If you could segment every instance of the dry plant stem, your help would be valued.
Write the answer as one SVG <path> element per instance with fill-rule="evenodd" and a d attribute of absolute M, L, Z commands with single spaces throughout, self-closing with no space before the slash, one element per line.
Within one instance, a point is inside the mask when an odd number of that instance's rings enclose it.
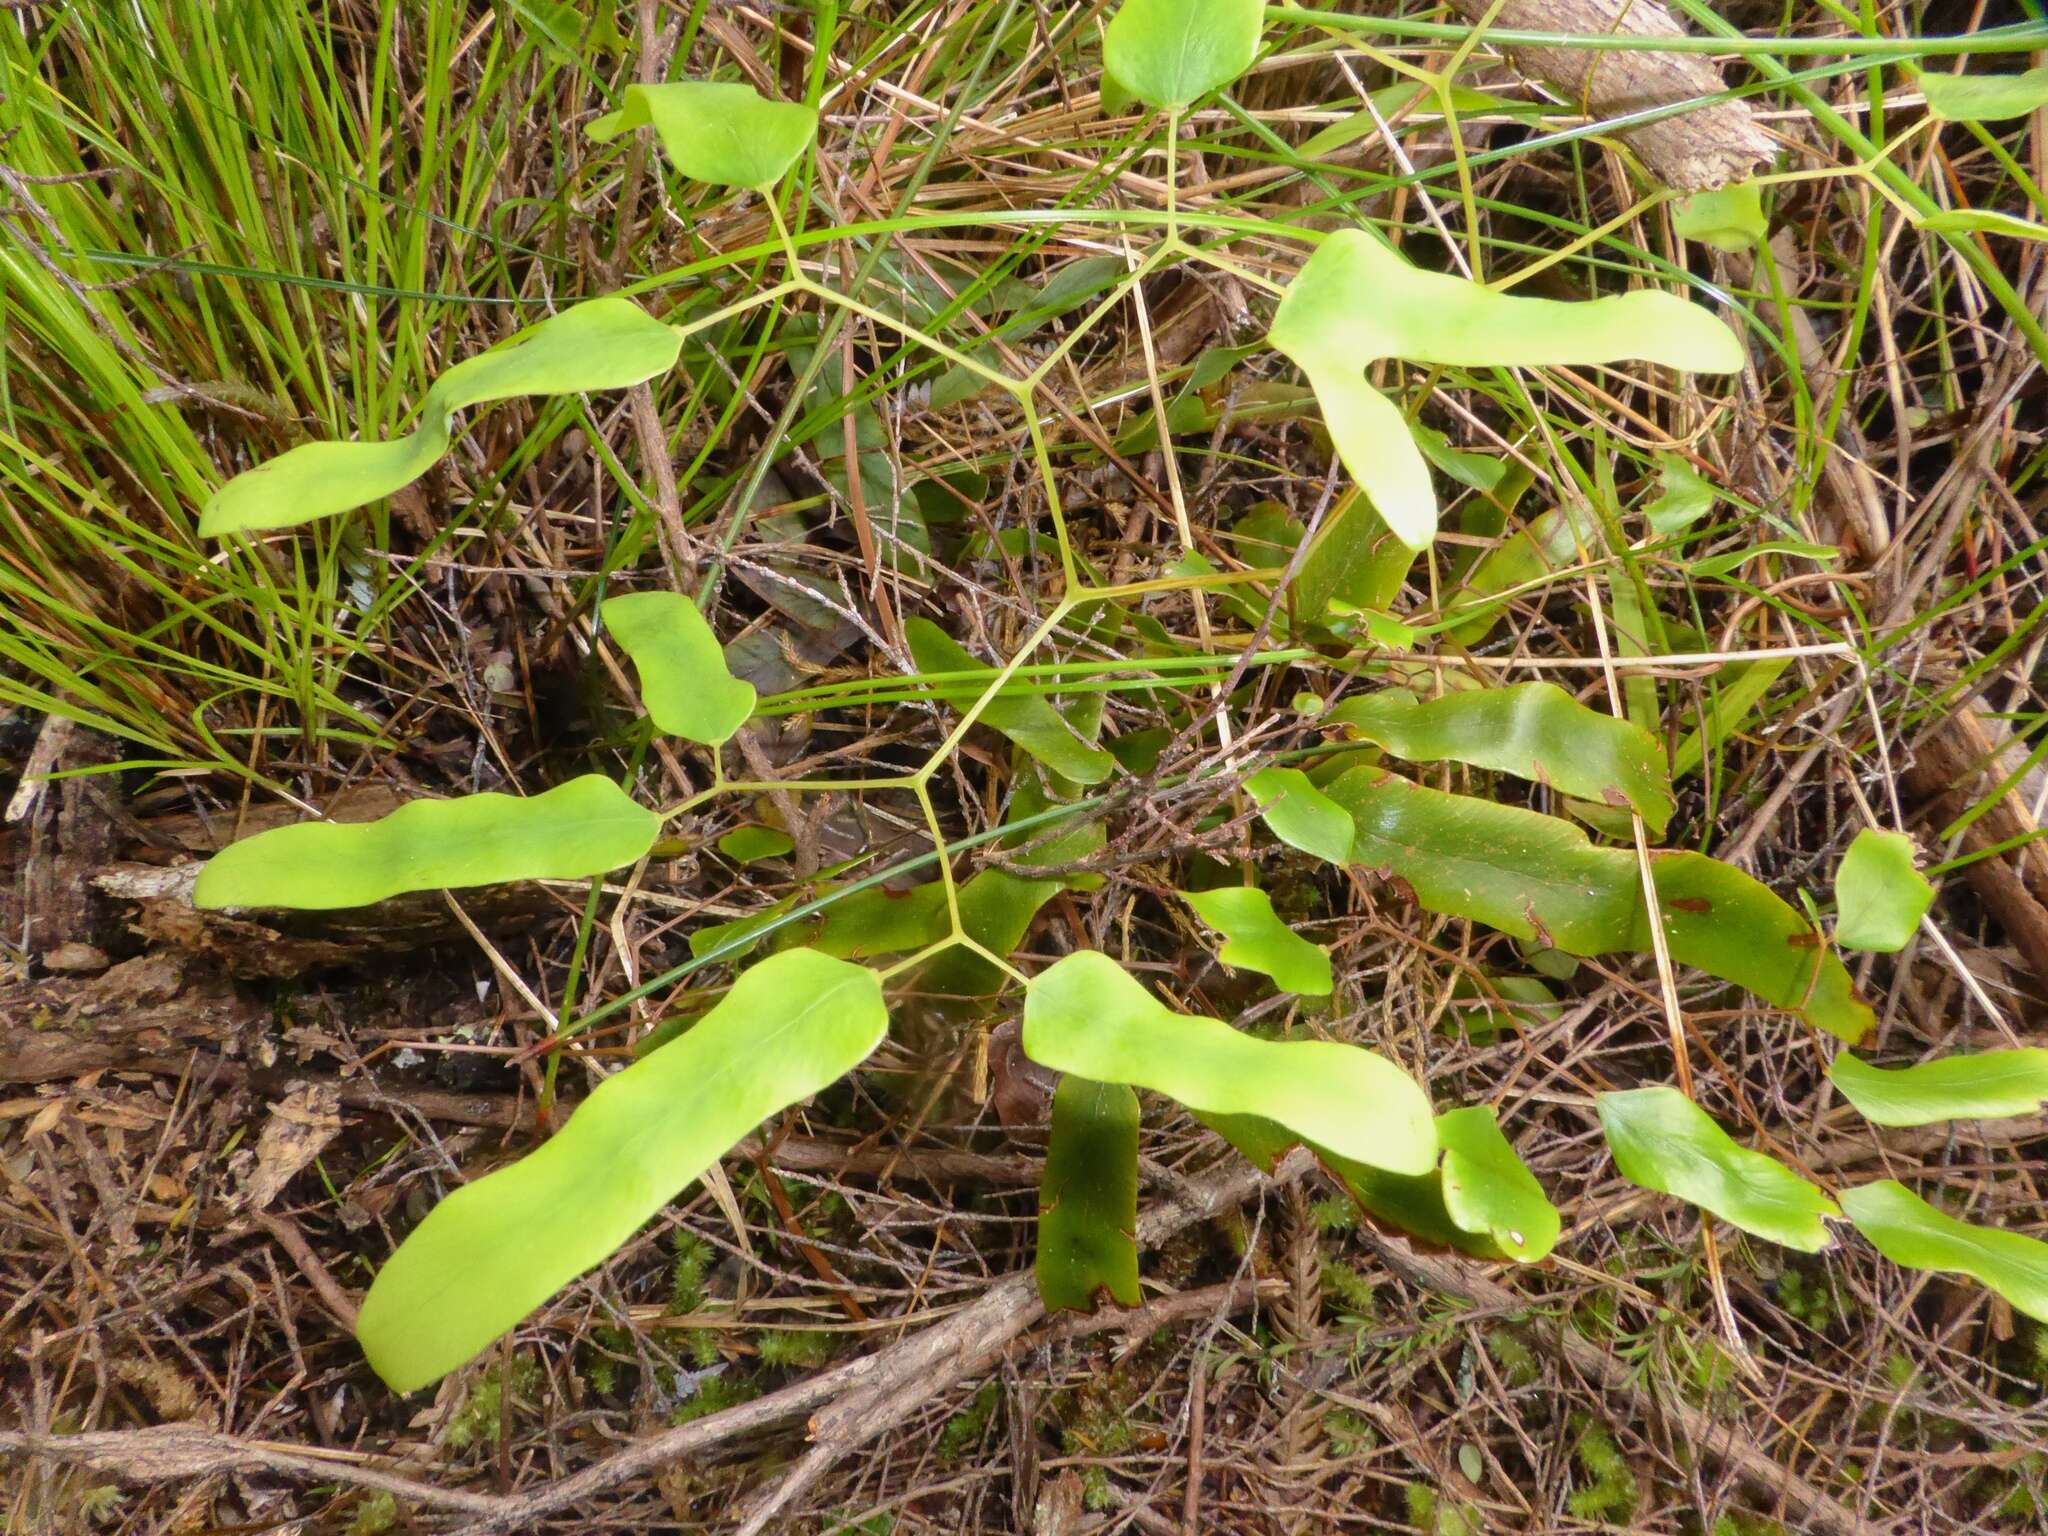
<path fill-rule="evenodd" d="M 1824 1532 L 1831 1536 L 1878 1536 L 1875 1528 L 1846 1506 L 1770 1456 L 1733 1420 L 1717 1419 L 1677 1397 L 1653 1393 L 1630 1366 L 1589 1343 L 1570 1328 L 1531 1324 L 1522 1330 L 1527 1338 L 1610 1396 L 1624 1415 L 1646 1423 L 1661 1421 L 1684 1449 L 1701 1452 L 1738 1477 L 1755 1495 L 1781 1510 L 1801 1529 Z M 1462 1299 L 1483 1310 L 1508 1314 L 1527 1310 L 1526 1301 L 1485 1276 L 1474 1261 L 1418 1251 L 1405 1240 L 1367 1226 L 1360 1229 L 1365 1242 L 1400 1275 L 1439 1294 Z"/>
<path fill-rule="evenodd" d="M 1631 812 L 1632 833 L 1665 1020 L 1678 1088 L 1689 1099 L 1696 1099 L 1684 1018 L 1653 868 L 1646 827 L 1640 814 Z M 1711 1218 L 1703 1215 L 1700 1227 L 1701 1248 L 1720 1325 L 1734 1359 L 1753 1380 L 1761 1371 L 1744 1341 L 1725 1280 Z M 1603 664 L 1610 711 L 1617 720 L 1627 717 L 1598 584 L 1589 573 L 1584 582 L 1598 651 Z"/>
<path fill-rule="evenodd" d="M 1512 53 L 1518 67 L 1594 118 L 1616 116 L 1721 93 L 1726 86 L 1717 67 L 1701 54 L 1583 49 L 1516 48 Z M 1624 131 L 1620 136 L 1656 179 L 1681 192 L 1705 190 L 1743 179 L 1772 159 L 1776 147 L 1742 101 L 1722 102 Z M 1456 10 L 1475 22 L 1491 14 L 1497 26 L 1521 30 L 1597 35 L 1615 33 L 1649 37 L 1686 35 L 1682 27 L 1657 0 L 1452 0 Z"/>
<path fill-rule="evenodd" d="M 649 383 L 634 384 L 629 392 L 632 420 L 641 456 L 653 480 L 654 503 L 660 540 L 678 590 L 691 590 L 697 585 L 698 571 L 683 522 L 675 469 Z"/>

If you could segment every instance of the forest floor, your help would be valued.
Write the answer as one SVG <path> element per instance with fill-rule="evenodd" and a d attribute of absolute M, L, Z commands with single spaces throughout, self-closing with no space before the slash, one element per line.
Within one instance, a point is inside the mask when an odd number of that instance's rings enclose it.
<path fill-rule="evenodd" d="M 1622 1180 L 1602 1142 L 1594 1092 L 1669 1081 L 1682 1032 L 1702 1105 L 1824 1187 L 1898 1177 L 1981 1223 L 2043 1233 L 2048 1118 L 1876 1130 L 1846 1110 L 1815 1034 L 1789 1013 L 1645 954 L 1576 959 L 1422 907 L 1401 881 L 1297 859 L 1258 831 L 1239 786 L 1252 766 L 1329 747 L 1316 710 L 1363 680 L 1542 679 L 1642 723 L 1669 750 L 1678 807 L 1665 836 L 1822 907 L 1859 828 L 1904 829 L 1939 892 L 1927 926 L 1897 954 L 1847 956 L 1884 1060 L 2048 1040 L 2044 614 L 2048 106 L 1980 123 L 1930 119 L 1915 73 L 2038 65 L 2048 38 L 1977 54 L 1904 44 L 2022 22 L 2038 7 L 1926 2 L 1716 9 L 1763 46 L 1682 55 L 1726 82 L 1707 102 L 1763 137 L 1762 243 L 1689 239 L 1597 83 L 1574 99 L 1446 6 L 1360 0 L 1377 31 L 1273 7 L 1256 69 L 1179 125 L 1103 93 L 1100 6 L 1000 0 L 576 5 L 530 0 L 135 0 L 0 9 L 0 1509 L 19 1532 L 1243 1532 L 1966 1532 L 2048 1529 L 2048 1329 L 1970 1281 L 1895 1268 L 1850 1230 L 1815 1255 L 1771 1245 Z M 910 794 L 767 791 L 705 803 L 637 870 L 299 915 L 195 911 L 192 872 L 229 840 L 316 813 L 362 821 L 415 797 L 535 789 L 595 767 L 669 804 L 704 787 L 708 758 L 642 728 L 630 674 L 590 621 L 608 580 L 702 592 L 732 664 L 764 700 L 725 761 L 758 782 L 901 770 L 946 741 L 957 714 L 917 689 L 904 626 L 929 618 L 985 662 L 1009 658 L 1060 595 L 1049 490 L 1088 569 L 1160 592 L 1052 637 L 1119 768 L 1056 875 L 995 831 L 1047 791 L 993 730 L 970 731 L 930 788 L 954 868 L 1056 879 L 1010 958 L 1028 971 L 1086 944 L 1112 952 L 1190 1012 L 1378 1048 L 1451 1104 L 1488 1103 L 1564 1217 L 1556 1253 L 1529 1267 L 1475 1260 L 1366 1219 L 1305 1153 L 1263 1174 L 1169 1102 L 1147 1097 L 1141 1140 L 1142 1306 L 1044 1316 L 1031 1280 L 1048 1088 L 1017 1048 L 1015 986 L 903 986 L 884 1049 L 853 1078 L 776 1120 L 476 1363 L 409 1397 L 377 1380 L 350 1329 L 375 1271 L 442 1194 L 535 1146 L 556 1030 L 587 1020 L 559 1069 L 569 1103 L 731 980 L 703 936 L 873 874 L 907 889 L 932 841 Z M 1190 589 L 1176 519 L 1217 572 L 1280 566 L 1347 486 L 1298 371 L 1264 337 L 1311 234 L 1365 223 L 1431 266 L 1521 273 L 1553 299 L 1654 282 L 1726 314 L 1749 355 L 1740 376 L 1408 368 L 1436 454 L 1445 532 L 1361 631 L 1298 628 L 1284 582 Z M 699 345 L 651 389 L 475 410 L 443 463 L 370 511 L 232 546 L 198 536 L 197 507 L 228 476 L 308 438 L 395 435 L 434 377 L 571 299 L 628 287 L 657 315 L 698 316 L 771 280 L 775 229 L 763 200 L 683 181 L 642 136 L 601 144 L 582 132 L 630 80 L 715 75 L 826 106 L 813 157 L 779 195 L 808 261 L 1008 371 L 1058 359 L 1029 408 L 798 294 Z M 1336 957 L 1336 996 L 1310 1005 L 1217 960 L 1173 892 L 1254 870 L 1284 917 Z M 1245 274 L 1172 266 L 1130 285 L 1168 190 Z M 1560 810 L 1550 785 L 1440 766 L 1430 782 Z M 1931 210 L 2033 221 L 1942 234 Z M 1483 587 L 1500 600 L 1475 628 L 1456 604 Z"/>

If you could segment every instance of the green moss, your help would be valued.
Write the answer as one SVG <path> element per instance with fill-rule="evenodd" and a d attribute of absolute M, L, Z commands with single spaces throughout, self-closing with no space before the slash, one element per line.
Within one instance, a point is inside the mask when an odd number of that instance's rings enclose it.
<path fill-rule="evenodd" d="M 1500 1367 L 1509 1385 L 1515 1387 L 1530 1386 L 1540 1379 L 1541 1367 L 1536 1355 L 1516 1333 L 1506 1328 L 1495 1328 L 1486 1332 L 1484 1339 L 1486 1349 Z"/>
<path fill-rule="evenodd" d="M 756 1335 L 755 1342 L 759 1360 L 765 1365 L 780 1367 L 815 1368 L 824 1364 L 831 1354 L 832 1338 L 825 1332 L 814 1330 L 777 1329 L 764 1331 Z"/>
<path fill-rule="evenodd" d="M 1825 1276 L 1810 1275 L 1798 1268 L 1788 1268 L 1777 1282 L 1774 1291 L 1776 1301 L 1789 1314 L 1806 1326 L 1818 1332 L 1846 1324 L 1853 1316 L 1853 1306 Z"/>
<path fill-rule="evenodd" d="M 1341 1315 L 1361 1320 L 1372 1320 L 1376 1311 L 1376 1292 L 1372 1284 L 1349 1265 L 1330 1259 L 1323 1264 L 1321 1282 L 1327 1306 L 1332 1306 Z"/>
<path fill-rule="evenodd" d="M 1129 1451 L 1135 1441 L 1126 1406 L 1118 1401 L 1119 1378 L 1115 1374 L 1066 1394 L 1068 1406 L 1062 1438 L 1068 1454 L 1109 1459 Z M 1115 1501 L 1107 1473 L 1100 1465 L 1082 1468 L 1084 1504 L 1090 1511 L 1100 1512 L 1112 1507 Z"/>
<path fill-rule="evenodd" d="M 1734 1512 L 1719 1516 L 1711 1527 L 1710 1536 L 1787 1536 L 1786 1528 L 1780 1522 L 1744 1513 Z"/>
<path fill-rule="evenodd" d="M 669 1421 L 672 1426 L 686 1424 L 751 1400 L 759 1395 L 759 1389 L 754 1383 L 728 1375 L 705 1377 L 698 1382 L 696 1391 L 671 1411 Z"/>
<path fill-rule="evenodd" d="M 515 1353 L 511 1358 L 509 1377 L 503 1362 L 495 1362 L 481 1374 L 449 1424 L 446 1443 L 457 1450 L 479 1446 L 494 1447 L 498 1444 L 506 1418 L 516 1416 L 522 1405 L 530 1404 L 541 1384 L 542 1372 L 538 1360 L 526 1353 Z M 510 1392 L 509 1413 L 506 1393 Z"/>
<path fill-rule="evenodd" d="M 1333 1410 L 1323 1416 L 1320 1427 L 1324 1439 L 1333 1457 L 1348 1458 L 1374 1448 L 1379 1444 L 1378 1436 L 1367 1420 L 1347 1410 Z"/>
<path fill-rule="evenodd" d="M 1641 1492 L 1639 1480 L 1604 1426 L 1586 1421 L 1574 1448 L 1575 1456 L 1588 1481 L 1568 1497 L 1567 1506 L 1571 1514 L 1580 1520 L 1625 1524 L 1638 1506 Z"/>
<path fill-rule="evenodd" d="M 1422 1483 L 1409 1483 L 1404 1490 L 1410 1524 L 1431 1536 L 1477 1536 L 1478 1528 L 1471 1514 L 1456 1501 L 1440 1497 L 1436 1490 Z"/>
<path fill-rule="evenodd" d="M 991 1379 L 979 1389 L 963 1411 L 949 1419 L 941 1429 L 937 1447 L 941 1457 L 959 1458 L 979 1443 L 993 1417 L 1000 1396 L 999 1383 Z"/>
<path fill-rule="evenodd" d="M 1325 1233 L 1349 1232 L 1356 1229 L 1361 1219 L 1361 1212 L 1356 1203 L 1346 1198 L 1326 1198 L 1314 1201 L 1310 1208 L 1311 1218 L 1318 1231 Z"/>
<path fill-rule="evenodd" d="M 700 1310 L 705 1300 L 704 1283 L 709 1269 L 716 1258 L 716 1250 L 701 1238 L 686 1230 L 679 1230 L 672 1240 L 673 1261 L 669 1309 L 672 1315 L 685 1316 Z"/>
<path fill-rule="evenodd" d="M 394 1495 L 387 1491 L 378 1490 L 367 1494 L 356 1503 L 346 1530 L 346 1536 L 383 1536 L 397 1523 L 397 1509 Z"/>
<path fill-rule="evenodd" d="M 591 1344 L 581 1352 L 585 1377 L 594 1390 L 603 1395 L 610 1395 L 618 1390 L 622 1362 L 618 1356 L 633 1357 L 636 1352 L 634 1336 L 629 1329 L 612 1326 L 600 1326 L 592 1329 Z"/>
<path fill-rule="evenodd" d="M 88 1524 L 112 1523 L 127 1499 L 127 1495 L 119 1484 L 93 1484 L 77 1494 L 77 1510 Z M 391 1501 L 390 1494 L 380 1495 L 388 1505 Z M 373 1532 L 368 1536 L 378 1536 Z"/>

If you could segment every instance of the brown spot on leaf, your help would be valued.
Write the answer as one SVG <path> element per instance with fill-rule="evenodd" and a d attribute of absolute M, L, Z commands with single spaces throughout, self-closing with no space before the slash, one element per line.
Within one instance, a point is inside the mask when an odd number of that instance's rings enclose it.
<path fill-rule="evenodd" d="M 1690 897 L 1678 897 L 1667 900 L 1666 905 L 1673 910 L 1693 914 L 1704 914 L 1712 911 L 1712 902 L 1704 898 Z"/>

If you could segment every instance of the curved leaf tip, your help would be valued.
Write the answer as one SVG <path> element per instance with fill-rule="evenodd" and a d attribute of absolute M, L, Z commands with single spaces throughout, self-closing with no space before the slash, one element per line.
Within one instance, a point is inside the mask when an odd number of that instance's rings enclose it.
<path fill-rule="evenodd" d="M 1841 1216 L 1840 1208 L 1822 1191 L 1773 1158 L 1737 1144 L 1710 1115 L 1674 1087 L 1662 1086 L 1599 1094 L 1597 1109 L 1614 1160 L 1625 1178 L 1643 1188 L 1677 1196 L 1753 1234 L 1804 1252 L 1817 1252 L 1833 1242 L 1823 1218 Z"/>
<path fill-rule="evenodd" d="M 807 950 L 790 949 L 741 973 L 726 996 L 689 1030 L 605 1081 L 577 1108 L 559 1132 L 521 1160 L 457 1189 L 432 1210 L 380 1270 L 362 1305 L 355 1332 L 370 1364 L 394 1391 L 413 1391 L 460 1367 L 572 1279 L 603 1262 L 653 1215 L 763 1119 L 821 1090 L 863 1060 L 887 1033 L 886 1006 L 874 972 Z"/>
<path fill-rule="evenodd" d="M 1444 1152 L 1440 1171 L 1442 1200 L 1447 1214 L 1461 1231 L 1488 1236 L 1509 1257 L 1521 1263 L 1536 1263 L 1553 1251 L 1561 1232 L 1561 1216 L 1504 1135 L 1490 1106 L 1473 1106 L 1439 1114 L 1435 1127 Z"/>
<path fill-rule="evenodd" d="M 643 702 L 659 731 L 706 745 L 716 745 L 730 738 L 753 711 L 757 692 L 751 684 L 732 676 L 712 627 L 692 600 L 676 592 L 648 591 L 607 598 L 601 606 L 602 621 L 632 659 L 639 673 Z"/>
<path fill-rule="evenodd" d="M 1437 507 L 1426 464 L 1402 412 L 1363 379 L 1365 367 L 1386 357 L 1457 367 L 1571 366 L 1640 360 L 1697 372 L 1734 372 L 1744 367 L 1744 352 L 1736 335 L 1710 311 L 1668 293 L 1646 288 L 1577 302 L 1530 298 L 1418 267 L 1385 241 L 1355 228 L 1331 235 L 1290 283 L 1268 332 L 1271 343 L 1301 367 L 1320 401 L 1338 456 L 1394 533 L 1418 549 L 1435 535 Z"/>
<path fill-rule="evenodd" d="M 1279 919 L 1266 892 L 1255 887 L 1240 886 L 1179 893 L 1202 921 L 1225 936 L 1217 956 L 1224 965 L 1252 970 L 1272 978 L 1281 989 L 1305 996 L 1329 996 L 1335 983 L 1329 952 L 1301 937 Z"/>
<path fill-rule="evenodd" d="M 307 442 L 231 479 L 207 500 L 198 525 L 201 536 L 286 528 L 355 509 L 387 497 L 422 476 L 451 446 L 455 415 L 463 409 L 525 395 L 551 395 L 626 388 L 672 369 L 681 349 L 681 335 L 621 296 L 604 296 L 565 309 L 502 346 L 461 362 L 440 375 L 421 403 L 418 427 L 410 434 L 385 441 Z"/>
<path fill-rule="evenodd" d="M 2006 1299 L 2016 1310 L 2048 1324 L 2048 1244 L 2023 1235 L 1961 1221 L 1933 1207 L 1897 1180 L 1884 1180 L 1843 1191 L 1842 1206 L 1852 1223 L 1888 1260 L 1909 1268 L 1970 1275 Z"/>
<path fill-rule="evenodd" d="M 1917 1126 L 1963 1119 L 2006 1118 L 2035 1113 L 2048 1098 L 2048 1049 L 2019 1048 L 1950 1056 L 1891 1070 L 1869 1064 L 1845 1050 L 1835 1055 L 1828 1077 L 1865 1119 L 1884 1126 Z"/>

